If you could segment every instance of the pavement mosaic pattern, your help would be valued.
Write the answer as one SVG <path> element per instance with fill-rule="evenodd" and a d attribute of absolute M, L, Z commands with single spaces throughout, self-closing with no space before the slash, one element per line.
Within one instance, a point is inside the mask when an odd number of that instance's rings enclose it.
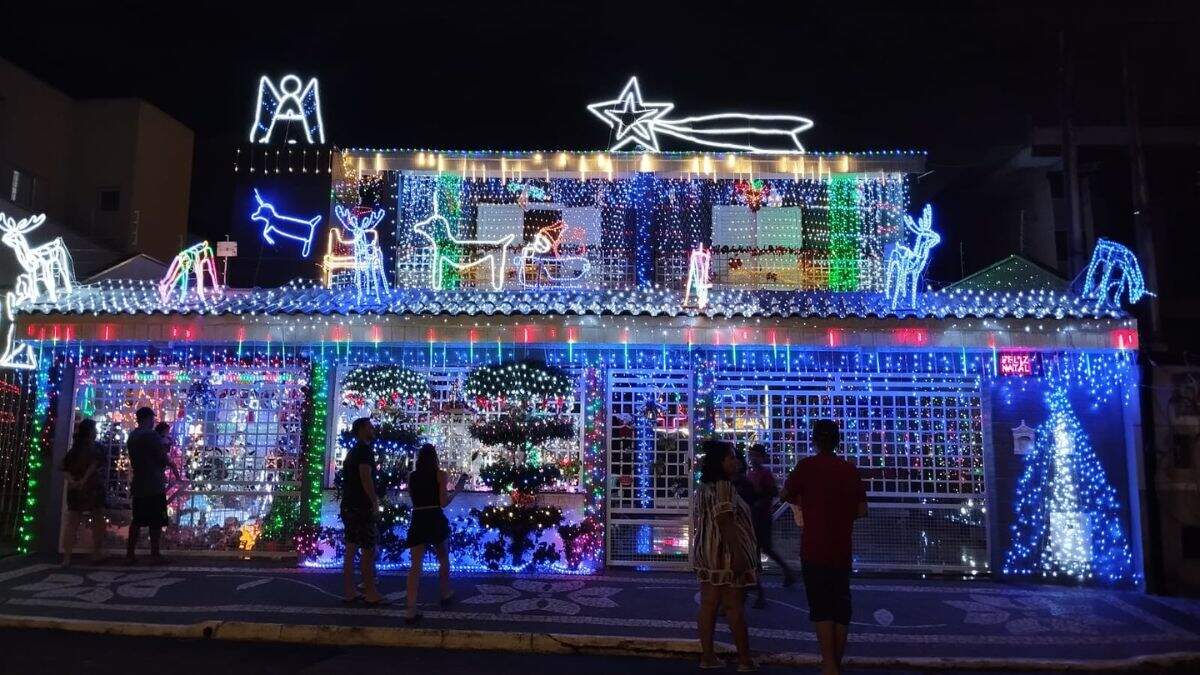
<path fill-rule="evenodd" d="M 1159 654 L 1200 651 L 1200 602 L 1130 592 L 975 581 L 906 581 L 856 578 L 850 651 L 856 655 L 884 658 L 929 657 L 1108 660 Z M 381 590 L 393 604 L 379 609 L 342 604 L 340 571 L 230 563 L 183 562 L 165 567 L 106 565 L 60 568 L 48 559 L 24 557 L 0 560 L 0 615 L 175 624 L 220 620 L 360 626 L 403 626 L 405 573 L 382 573 Z M 458 602 L 444 609 L 436 604 L 436 577 L 426 576 L 422 586 L 423 628 L 431 628 L 688 639 L 695 636 L 696 584 L 689 575 L 615 574 L 581 577 L 495 575 L 458 575 L 453 580 Z M 749 611 L 753 647 L 759 651 L 782 653 L 811 652 L 816 648 L 801 585 L 789 589 L 769 587 L 767 608 Z"/>

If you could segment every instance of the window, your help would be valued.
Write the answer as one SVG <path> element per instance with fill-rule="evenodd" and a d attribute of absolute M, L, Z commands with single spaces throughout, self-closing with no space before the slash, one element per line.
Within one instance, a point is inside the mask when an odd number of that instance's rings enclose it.
<path fill-rule="evenodd" d="M 100 211 L 107 212 L 115 212 L 119 210 L 120 206 L 120 193 L 119 189 L 105 188 L 99 191 L 98 207 Z"/>
<path fill-rule="evenodd" d="M 32 209 L 39 190 L 38 179 L 27 172 L 14 168 L 11 172 L 8 199 L 15 204 L 23 207 Z"/>

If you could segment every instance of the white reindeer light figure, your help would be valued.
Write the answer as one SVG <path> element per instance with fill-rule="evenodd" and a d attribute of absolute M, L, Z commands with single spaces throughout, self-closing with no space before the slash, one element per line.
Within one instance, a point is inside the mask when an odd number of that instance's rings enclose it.
<path fill-rule="evenodd" d="M 431 289 L 441 290 L 443 286 L 443 273 L 445 265 L 449 265 L 461 272 L 477 266 L 487 265 L 490 273 L 490 283 L 493 290 L 501 291 L 504 287 L 508 250 L 515 238 L 516 234 L 508 234 L 496 240 L 460 240 L 455 237 L 448 221 L 439 213 L 438 198 L 435 193 L 433 200 L 433 211 L 431 216 L 415 224 L 413 230 L 428 240 L 433 250 L 430 275 Z M 443 240 L 449 241 L 460 247 L 498 247 L 498 252 L 485 254 L 473 260 L 462 262 L 453 261 L 443 257 L 438 245 L 439 233 Z"/>
<path fill-rule="evenodd" d="M 912 248 L 902 243 L 896 244 L 887 252 L 885 274 L 885 292 L 892 308 L 915 308 L 917 288 L 920 278 L 929 262 L 932 249 L 940 243 L 942 237 L 932 229 L 932 207 L 926 204 L 918 221 L 905 214 L 904 219 L 906 229 L 916 235 Z"/>
<path fill-rule="evenodd" d="M 378 234 L 375 228 L 385 215 L 385 211 L 381 209 L 359 215 L 339 204 L 335 206 L 334 213 L 351 237 L 349 241 L 342 237 L 336 228 L 330 230 L 327 252 L 323 261 L 325 285 L 330 288 L 333 284 L 333 275 L 338 270 L 351 270 L 354 275 L 354 282 L 360 301 L 366 294 L 378 298 L 390 290 L 383 262 L 383 255 L 378 242 Z M 341 249 L 350 251 L 348 255 L 336 255 L 335 242 Z"/>
<path fill-rule="evenodd" d="M 223 288 L 217 277 L 213 252 L 208 242 L 204 241 L 185 249 L 175 256 L 165 276 L 159 281 L 158 289 L 161 302 L 165 304 L 169 301 L 173 286 L 179 290 L 178 300 L 183 301 L 186 297 L 190 282 L 194 278 L 197 298 L 207 302 L 209 295 L 220 297 L 223 293 Z"/>
<path fill-rule="evenodd" d="M 14 281 L 14 289 L 5 294 L 5 315 L 10 323 L 6 335 L 3 352 L 0 356 L 0 367 L 26 369 L 36 368 L 37 362 L 36 355 L 28 344 L 15 344 L 14 308 L 17 304 L 47 300 L 55 303 L 62 294 L 70 293 L 75 285 L 74 271 L 71 258 L 61 237 L 34 248 L 29 247 L 26 235 L 44 223 L 47 217 L 43 214 L 16 220 L 0 212 L 0 230 L 3 242 L 14 250 L 18 262 L 24 270 Z"/>
<path fill-rule="evenodd" d="M 72 260 L 61 237 L 34 248 L 29 247 L 26 235 L 44 223 L 46 219 L 45 214 L 24 218 L 19 221 L 0 213 L 0 230 L 3 242 L 13 249 L 19 264 L 26 271 L 17 277 L 14 287 L 17 302 L 42 300 L 40 289 L 45 290 L 45 299 L 55 303 L 61 293 L 70 293 L 75 284 Z"/>

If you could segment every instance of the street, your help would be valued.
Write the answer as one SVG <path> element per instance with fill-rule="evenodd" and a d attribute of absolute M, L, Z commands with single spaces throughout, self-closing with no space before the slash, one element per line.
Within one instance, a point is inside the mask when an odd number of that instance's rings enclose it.
<path fill-rule="evenodd" d="M 127 675 L 137 673 L 253 675 L 322 675 L 390 672 L 435 673 L 442 675 L 476 675 L 482 671 L 492 675 L 525 675 L 535 670 L 582 675 L 625 675 L 695 673 L 697 667 L 689 660 L 670 660 L 632 657 L 540 655 L 505 653 L 369 647 L 339 647 L 147 638 L 130 638 L 95 634 L 32 630 L 0 631 L 0 653 L 5 654 L 0 673 L 7 675 L 53 674 L 58 675 Z M 965 675 L 994 671 L 939 670 L 935 671 L 851 670 L 847 674 L 888 672 L 898 675 L 914 675 L 925 672 Z M 816 668 L 762 668 L 761 673 L 816 673 Z M 1174 669 L 1152 669 L 1143 672 L 1193 672 L 1189 667 Z"/>

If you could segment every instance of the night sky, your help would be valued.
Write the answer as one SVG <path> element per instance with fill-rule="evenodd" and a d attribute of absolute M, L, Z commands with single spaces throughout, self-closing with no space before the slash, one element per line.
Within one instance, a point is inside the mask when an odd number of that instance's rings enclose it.
<path fill-rule="evenodd" d="M 83 10 L 46 3 L 23 3 L 6 9 L 0 53 L 74 97 L 142 96 L 196 131 L 192 229 L 219 234 L 229 210 L 216 207 L 235 144 L 245 141 L 259 75 L 292 72 L 320 78 L 328 140 L 338 146 L 458 149 L 603 149 L 609 131 L 585 110 L 586 103 L 614 98 L 629 75 L 639 75 L 646 100 L 672 100 L 680 114 L 726 111 L 799 113 L 817 122 L 803 139 L 812 150 L 927 149 L 931 173 L 916 187 L 934 190 L 1003 149 L 1028 144 L 1030 125 L 1057 125 L 1058 35 L 1063 26 L 1072 31 L 1077 73 L 1076 119 L 1079 124 L 1121 124 L 1119 44 L 1128 38 L 1143 91 L 1143 124 L 1196 124 L 1200 119 L 1200 27 L 1194 3 L 1081 5 L 950 3 L 657 3 L 613 2 L 388 3 L 389 8 L 355 3 L 190 3 L 186 16 L 162 7 L 176 3 L 104 3 L 102 8 Z"/>

